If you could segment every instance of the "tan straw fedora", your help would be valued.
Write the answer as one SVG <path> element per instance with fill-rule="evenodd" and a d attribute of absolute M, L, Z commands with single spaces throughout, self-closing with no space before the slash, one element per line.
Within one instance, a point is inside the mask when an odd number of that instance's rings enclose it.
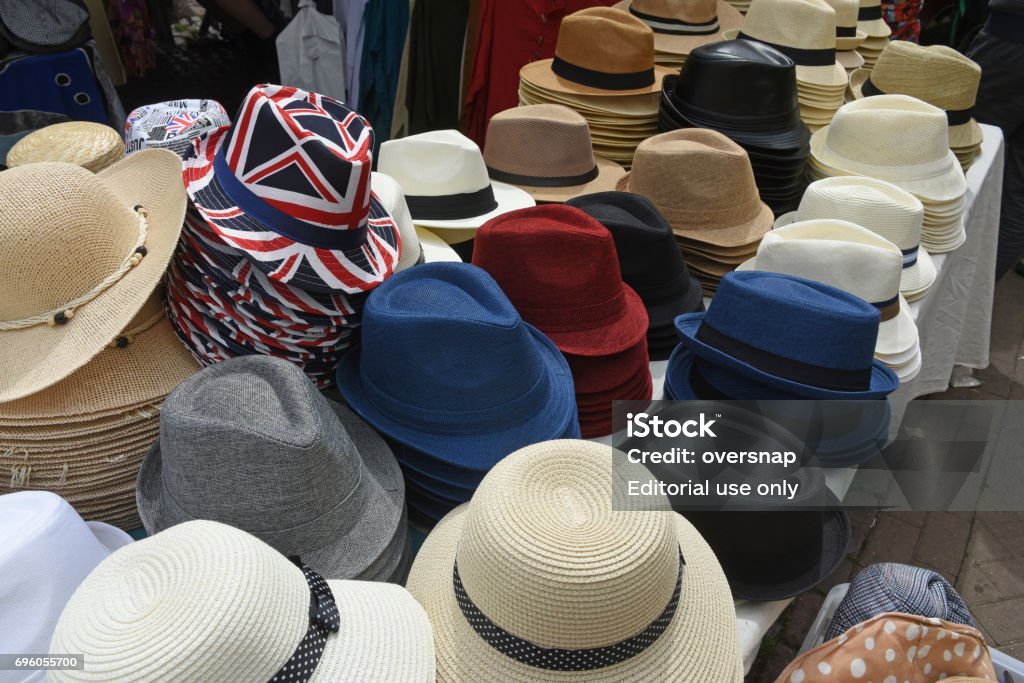
<path fill-rule="evenodd" d="M 123 158 L 125 154 L 125 145 L 118 131 L 108 126 L 93 122 L 73 121 L 48 126 L 30 133 L 13 146 L 8 153 L 6 165 L 12 167 L 43 161 L 57 161 L 75 164 L 93 172 L 99 172 Z"/>
<path fill-rule="evenodd" d="M 882 17 L 881 8 L 881 0 L 859 0 L 858 27 L 860 30 L 864 31 L 868 39 L 888 39 L 891 34 L 891 29 Z"/>
<path fill-rule="evenodd" d="M 123 160 L 95 175 L 72 164 L 49 162 L 25 165 L 0 173 L 0 279 L 0 347 L 0 401 L 16 400 L 47 388 L 81 368 L 116 338 L 143 306 L 162 277 L 178 240 L 187 203 L 178 156 L 166 150 L 146 150 Z"/>
<path fill-rule="evenodd" d="M 743 17 L 734 7 L 724 0 L 623 0 L 613 6 L 628 12 L 648 25 L 654 33 L 655 52 L 686 56 L 697 47 L 722 40 L 721 33 L 726 30 L 737 29 L 742 25 Z"/>
<path fill-rule="evenodd" d="M 578 11 L 564 18 L 561 24 L 554 58 L 537 61 L 526 65 L 520 71 L 521 78 L 544 90 L 574 94 L 605 96 L 616 96 L 660 92 L 662 77 L 672 73 L 671 69 L 655 65 L 653 32 L 646 24 L 622 10 L 606 7 L 593 7 Z"/>
<path fill-rule="evenodd" d="M 950 47 L 939 45 L 923 46 L 907 41 L 891 41 L 881 54 L 872 71 L 861 69 L 852 74 L 850 86 L 855 98 L 884 94 L 901 94 L 915 97 L 945 111 L 949 126 L 949 146 L 955 149 L 975 146 L 982 142 L 983 134 L 973 115 L 981 74 L 980 65 Z"/>
<path fill-rule="evenodd" d="M 858 28 L 858 18 L 859 4 L 858 0 L 825 0 L 836 11 L 836 51 L 849 51 L 854 50 L 862 44 L 868 35 Z"/>
<path fill-rule="evenodd" d="M 612 453 L 607 446 L 576 440 L 556 440 L 529 446 L 506 457 L 488 473 L 470 502 L 453 510 L 431 531 L 414 562 L 407 586 L 428 614 L 434 629 L 438 682 L 493 680 L 514 683 L 697 681 L 739 683 L 743 677 L 731 593 L 717 557 L 692 525 L 661 501 L 660 509 L 645 509 L 634 496 L 612 509 Z M 651 476 L 636 465 L 641 481 Z"/>
<path fill-rule="evenodd" d="M 536 201 L 563 202 L 578 195 L 614 189 L 616 181 L 626 172 L 620 165 L 605 159 L 595 159 L 587 120 L 580 114 L 565 106 L 554 104 L 540 104 L 509 109 L 494 115 L 489 122 L 483 155 L 490 179 L 513 184 L 528 192 Z"/>

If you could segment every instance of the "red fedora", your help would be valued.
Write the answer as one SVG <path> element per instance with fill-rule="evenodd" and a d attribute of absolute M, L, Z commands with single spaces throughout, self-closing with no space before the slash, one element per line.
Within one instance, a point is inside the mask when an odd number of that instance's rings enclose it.
<path fill-rule="evenodd" d="M 536 327 L 552 340 L 562 352 L 584 356 L 601 356 L 622 352 L 646 338 L 648 318 L 642 299 L 622 281 L 614 239 L 603 225 L 578 208 L 562 205 L 546 205 L 512 211 L 490 220 L 476 234 L 472 262 L 493 276 L 525 321 Z"/>

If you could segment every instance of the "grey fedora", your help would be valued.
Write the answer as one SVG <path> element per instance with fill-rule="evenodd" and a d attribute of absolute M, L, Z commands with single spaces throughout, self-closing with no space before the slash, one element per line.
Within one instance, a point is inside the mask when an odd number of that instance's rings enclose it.
<path fill-rule="evenodd" d="M 174 389 L 163 404 L 160 421 L 160 437 L 143 462 L 137 482 L 137 504 L 145 528 L 151 534 L 192 519 L 208 519 L 232 525 L 254 535 L 286 555 L 300 555 L 304 562 L 327 579 L 347 579 L 368 572 L 386 577 L 400 561 L 403 544 L 396 536 L 405 536 L 404 482 L 397 462 L 385 441 L 354 413 L 322 396 L 298 367 L 283 360 L 265 356 L 245 356 L 204 368 Z"/>

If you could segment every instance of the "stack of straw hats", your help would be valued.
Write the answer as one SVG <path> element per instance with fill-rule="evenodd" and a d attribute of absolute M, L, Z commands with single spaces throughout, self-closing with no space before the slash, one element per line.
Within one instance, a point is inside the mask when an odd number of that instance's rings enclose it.
<path fill-rule="evenodd" d="M 825 0 L 754 0 L 740 30 L 727 32 L 724 37 L 753 40 L 767 44 L 784 54 L 795 62 L 798 95 L 802 120 L 813 129 L 827 124 L 843 102 L 848 84 L 848 74 L 836 58 L 837 40 L 837 13 Z"/>
<path fill-rule="evenodd" d="M 744 149 L 721 134 L 711 130 L 694 128 L 678 130 L 652 137 L 639 146 L 633 170 L 624 177 L 618 189 L 637 193 L 650 199 L 671 226 L 691 272 L 702 282 L 705 295 L 712 296 L 723 275 L 755 255 L 762 236 L 772 228 L 773 212 L 760 198 L 749 159 Z"/>
<path fill-rule="evenodd" d="M 519 104 L 563 104 L 583 115 L 589 124 L 595 154 L 628 167 L 632 162 L 634 150 L 643 140 L 657 132 L 658 95 L 662 78 L 670 72 L 669 68 L 655 65 L 654 35 L 649 25 L 627 12 L 612 8 L 596 7 L 578 11 L 566 17 L 561 24 L 554 58 L 526 64 L 520 71 Z"/>
<path fill-rule="evenodd" d="M 911 194 L 890 183 L 872 178 L 853 176 L 841 176 L 817 181 L 808 186 L 797 211 L 779 217 L 775 224 L 776 229 L 799 221 L 823 219 L 838 219 L 853 222 L 872 231 L 891 242 L 901 251 L 903 259 L 900 292 L 907 301 L 912 302 L 924 297 L 936 278 L 937 271 L 930 255 L 920 244 L 924 212 L 923 204 Z"/>
<path fill-rule="evenodd" d="M 825 0 L 836 11 L 836 59 L 849 74 L 864 65 L 863 57 L 856 51 L 867 38 L 867 34 L 858 27 L 859 0 Z"/>
<path fill-rule="evenodd" d="M 805 170 L 810 134 L 805 124 L 801 121 L 797 95 L 796 71 L 793 61 L 773 48 L 755 41 L 737 40 L 703 46 L 694 50 L 678 76 L 668 76 L 664 80 L 658 126 L 664 131 L 686 128 L 709 128 L 724 134 L 747 151 L 761 198 L 776 214 L 791 210 L 795 207 L 806 185 Z"/>
<path fill-rule="evenodd" d="M 71 163 L 85 168 L 93 172 L 99 172 L 120 160 L 125 154 L 125 145 L 118 131 L 108 126 L 92 122 L 73 121 L 47 126 L 31 133 L 20 140 L 8 151 L 6 164 L 9 168 L 36 162 L 55 161 Z"/>
<path fill-rule="evenodd" d="M 915 195 L 925 207 L 921 244 L 930 253 L 944 253 L 957 249 L 966 239 L 963 218 L 966 201 L 967 184 L 961 167 L 948 145 L 947 118 L 943 111 L 918 99 L 904 95 L 879 95 L 850 102 L 841 108 L 832 124 L 814 133 L 811 140 L 809 174 L 814 180 L 841 175 L 863 175 L 887 181 Z"/>
<path fill-rule="evenodd" d="M 945 111 L 949 126 L 949 144 L 965 172 L 980 153 L 984 134 L 972 114 L 982 73 L 980 66 L 962 54 L 946 46 L 938 45 L 924 47 L 907 41 L 892 41 L 882 52 L 873 70 L 860 69 L 851 76 L 850 89 L 855 99 L 882 94 L 901 94 L 915 97 Z"/>
<path fill-rule="evenodd" d="M 160 435 L 145 459 L 138 477 L 137 502 L 145 528 L 151 534 L 193 519 L 207 519 L 232 525 L 256 536 L 287 556 L 297 556 L 325 578 L 402 581 L 411 559 L 404 503 L 404 487 L 400 467 L 383 439 L 350 410 L 325 398 L 296 366 L 278 358 L 251 356 L 224 361 L 197 373 L 174 389 L 164 404 L 160 420 Z"/>
<path fill-rule="evenodd" d="M 653 390 L 647 346 L 648 317 L 641 297 L 622 280 L 614 238 L 602 224 L 576 207 L 553 205 L 520 210 L 490 221 L 478 234 L 473 263 L 490 273 L 525 320 L 543 332 L 561 350 L 572 372 L 581 433 L 586 438 L 605 436 L 613 432 L 612 400 L 650 400 Z"/>
<path fill-rule="evenodd" d="M 916 377 L 922 365 L 918 331 L 906 301 L 900 293 L 903 257 L 898 248 L 892 243 L 868 229 L 847 221 L 830 219 L 810 219 L 778 228 L 767 234 L 762 241 L 756 257 L 737 269 L 791 274 L 831 285 L 864 299 L 879 310 L 880 321 L 874 356 L 896 373 L 902 383 Z"/>
<path fill-rule="evenodd" d="M 742 15 L 734 5 L 724 0 L 623 0 L 614 6 L 628 12 L 648 25 L 654 33 L 655 60 L 657 64 L 675 68 L 681 67 L 693 49 L 703 45 L 720 41 L 722 32 L 738 28 L 742 22 Z"/>
<path fill-rule="evenodd" d="M 143 149 L 169 149 L 184 158 L 190 153 L 194 139 L 205 133 L 230 124 L 230 118 L 223 105 L 214 100 L 187 99 L 145 105 L 134 110 L 127 117 L 125 127 L 125 146 L 127 155 Z"/>
<path fill-rule="evenodd" d="M 388 440 L 405 473 L 409 510 L 435 522 L 455 506 L 468 500 L 487 471 L 510 452 L 529 444 L 555 438 L 577 438 L 579 431 L 570 370 L 556 346 L 538 330 L 525 322 L 491 276 L 480 269 L 464 263 L 433 263 L 402 271 L 372 293 L 363 312 L 362 348 L 350 350 L 338 366 L 337 385 L 347 404 Z"/>
<path fill-rule="evenodd" d="M 598 444 L 561 439 L 525 448 L 507 457 L 486 477 L 470 503 L 451 512 L 431 531 L 413 565 L 407 588 L 427 611 L 434 630 L 439 681 L 499 680 L 520 683 L 564 683 L 588 681 L 706 681 L 740 683 L 744 674 L 738 645 L 733 601 L 721 565 L 709 545 L 684 517 L 671 511 L 664 496 L 642 502 L 627 496 L 614 503 L 610 491 L 622 475 L 648 481 L 649 472 Z"/>
<path fill-rule="evenodd" d="M 858 53 L 864 61 L 863 68 L 869 70 L 873 69 L 882 52 L 890 42 L 891 29 L 882 17 L 881 0 L 859 0 L 858 23 L 858 30 L 864 32 L 866 37 L 857 49 Z"/>
<path fill-rule="evenodd" d="M 506 182 L 528 192 L 536 202 L 563 202 L 580 195 L 614 189 L 616 182 L 625 172 L 621 166 L 610 160 L 594 156 L 589 128 L 583 116 L 565 106 L 554 104 L 538 104 L 512 108 L 494 115 L 489 122 L 483 155 L 489 177 L 493 180 Z"/>
<path fill-rule="evenodd" d="M 178 157 L 168 151 L 148 150 L 123 160 L 95 175 L 82 168 L 64 163 L 35 163 L 0 173 L 0 193 L 7 201 L 0 219 L 0 240 L 6 245 L 0 256 L 0 347 L 0 481 L 0 490 L 43 489 L 55 491 L 71 502 L 82 515 L 131 529 L 139 525 L 132 486 L 140 463 L 158 428 L 159 407 L 168 392 L 198 368 L 174 337 L 157 290 L 178 239 L 185 203 Z"/>

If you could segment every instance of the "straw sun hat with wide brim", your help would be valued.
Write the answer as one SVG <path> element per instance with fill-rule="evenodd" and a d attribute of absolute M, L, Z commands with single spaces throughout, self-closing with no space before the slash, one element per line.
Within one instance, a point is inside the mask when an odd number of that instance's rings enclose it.
<path fill-rule="evenodd" d="M 124 157 L 126 148 L 119 132 L 112 127 L 93 122 L 81 121 L 71 121 L 44 127 L 27 135 L 11 148 L 7 155 L 6 166 L 13 167 L 44 161 L 72 163 L 97 173 Z"/>
<path fill-rule="evenodd" d="M 739 28 L 743 21 L 743 15 L 725 0 L 623 0 L 612 7 L 628 12 L 648 25 L 654 33 L 654 45 L 656 53 L 685 56 L 700 45 L 721 41 L 721 32 Z"/>
<path fill-rule="evenodd" d="M 574 440 L 557 440 L 522 448 L 499 463 L 484 479 L 471 502 L 454 509 L 432 530 L 415 560 L 407 586 L 424 607 L 433 625 L 439 682 L 496 680 L 520 683 L 682 681 L 741 682 L 743 675 L 732 598 L 719 562 L 700 534 L 681 516 L 669 510 L 667 500 L 647 501 L 654 509 L 642 509 L 640 501 L 623 501 L 630 509 L 612 511 L 612 455 L 606 446 Z M 527 663 L 535 648 L 538 655 L 580 659 L 580 649 L 598 658 L 608 654 L 614 663 L 597 667 L 585 660 L 573 671 Z M 664 630 L 640 641 L 639 652 L 623 657 L 616 647 L 653 628 Z M 680 592 L 674 611 L 669 612 L 674 589 Z M 497 647 L 519 646 L 508 655 Z M 647 471 L 637 467 L 636 475 L 649 479 Z"/>
<path fill-rule="evenodd" d="M 160 281 L 178 240 L 186 207 L 185 189 L 180 181 L 180 158 L 167 150 L 146 150 L 123 160 L 95 175 L 78 166 L 60 163 L 37 163 L 0 173 L 0 267 L 0 348 L 0 401 L 10 401 L 35 393 L 70 375 L 104 349 L 128 325 Z"/>

